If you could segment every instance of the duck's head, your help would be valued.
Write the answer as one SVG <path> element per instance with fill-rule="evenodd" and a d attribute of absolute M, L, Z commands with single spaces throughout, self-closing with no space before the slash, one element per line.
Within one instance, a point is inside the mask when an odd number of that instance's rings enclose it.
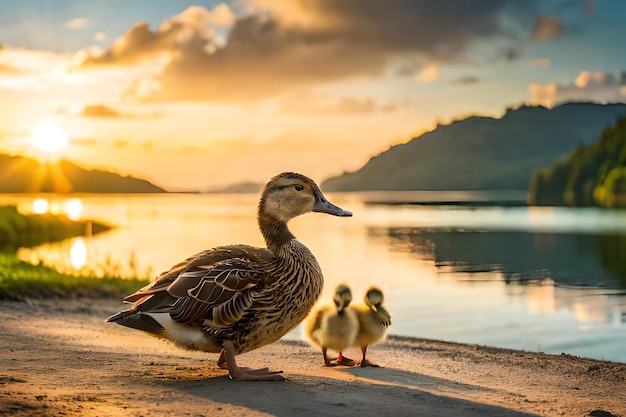
<path fill-rule="evenodd" d="M 341 284 L 337 286 L 334 294 L 333 301 L 336 307 L 338 312 L 340 313 L 351 303 L 352 299 L 352 294 L 350 289 L 346 284 Z"/>
<path fill-rule="evenodd" d="M 328 201 L 324 196 L 315 182 L 306 176 L 295 173 L 287 172 L 278 175 L 270 180 L 263 190 L 259 204 L 259 215 L 267 216 L 286 223 L 286 222 L 295 217 L 311 211 L 325 213 L 343 217 L 353 216 L 351 212 L 344 210 Z"/>
<path fill-rule="evenodd" d="M 386 327 L 391 326 L 391 317 L 388 311 L 382 305 L 384 299 L 383 292 L 379 288 L 375 287 L 370 287 L 367 291 L 365 295 L 365 302 L 371 310 L 375 312 L 378 316 L 382 325 Z"/>
<path fill-rule="evenodd" d="M 366 304 L 371 307 L 375 307 L 377 308 L 381 306 L 383 302 L 384 298 L 383 293 L 379 288 L 375 287 L 370 287 L 366 292 L 364 299 Z"/>

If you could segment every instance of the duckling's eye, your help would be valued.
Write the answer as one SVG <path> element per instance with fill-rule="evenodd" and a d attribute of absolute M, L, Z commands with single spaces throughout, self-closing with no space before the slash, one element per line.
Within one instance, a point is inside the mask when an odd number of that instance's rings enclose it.
<path fill-rule="evenodd" d="M 304 188 L 304 186 L 300 184 L 296 184 L 295 187 L 296 190 L 298 191 L 302 191 Z"/>

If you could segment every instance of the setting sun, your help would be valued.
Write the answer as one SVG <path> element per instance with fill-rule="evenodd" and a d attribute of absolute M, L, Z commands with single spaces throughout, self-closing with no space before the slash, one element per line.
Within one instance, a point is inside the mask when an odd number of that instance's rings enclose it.
<path fill-rule="evenodd" d="M 44 153 L 52 153 L 57 152 L 67 146 L 69 142 L 68 136 L 61 128 L 54 124 L 47 123 L 39 126 L 32 132 L 29 139 L 31 144 Z"/>

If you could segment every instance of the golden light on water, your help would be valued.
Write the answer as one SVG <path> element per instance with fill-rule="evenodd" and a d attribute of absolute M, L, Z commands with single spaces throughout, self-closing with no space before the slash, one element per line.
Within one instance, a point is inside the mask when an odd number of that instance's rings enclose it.
<path fill-rule="evenodd" d="M 75 269 L 80 269 L 87 264 L 87 247 L 83 238 L 79 236 L 73 243 L 70 249 L 70 261 L 72 265 Z"/>
<path fill-rule="evenodd" d="M 77 221 L 82 217 L 83 211 L 83 203 L 81 199 L 77 198 L 71 198 L 64 201 L 52 200 L 44 198 L 37 198 L 32 201 L 31 209 L 32 213 L 39 214 L 61 214 L 67 216 L 70 220 Z"/>
<path fill-rule="evenodd" d="M 38 198 L 33 201 L 32 206 L 32 212 L 36 214 L 44 214 L 48 212 L 49 208 L 49 203 L 47 199 L 42 198 Z"/>
<path fill-rule="evenodd" d="M 64 212 L 68 218 L 75 221 L 80 219 L 82 215 L 83 208 L 82 201 L 77 198 L 71 198 L 64 203 Z"/>

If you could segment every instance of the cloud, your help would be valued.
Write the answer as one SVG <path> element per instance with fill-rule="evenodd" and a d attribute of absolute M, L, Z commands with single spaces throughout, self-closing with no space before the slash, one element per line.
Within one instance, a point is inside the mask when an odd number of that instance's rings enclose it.
<path fill-rule="evenodd" d="M 98 32 L 94 34 L 94 40 L 98 42 L 102 42 L 106 41 L 107 37 L 106 33 L 102 32 Z"/>
<path fill-rule="evenodd" d="M 6 65 L 2 63 L 0 63 L 0 75 L 4 74 L 5 75 L 12 74 L 10 75 L 21 73 L 17 69 L 9 65 Z"/>
<path fill-rule="evenodd" d="M 82 109 L 78 114 L 78 116 L 89 118 L 128 118 L 133 117 L 152 118 L 159 117 L 162 115 L 157 112 L 148 114 L 140 115 L 132 113 L 124 113 L 117 110 L 106 105 L 100 104 L 92 104 L 90 105 L 85 105 Z"/>
<path fill-rule="evenodd" d="M 337 98 L 323 97 L 314 97 L 306 93 L 299 93 L 286 96 L 281 102 L 281 110 L 285 112 L 292 113 L 322 114 L 329 115 L 364 114 L 378 112 L 388 112 L 397 110 L 399 105 L 395 103 L 380 104 L 371 98 L 341 97 Z"/>
<path fill-rule="evenodd" d="M 626 98 L 626 72 L 622 73 L 619 80 L 613 73 L 582 71 L 572 83 L 567 84 L 551 83 L 544 85 L 533 83 L 529 86 L 531 104 L 552 107 L 560 103 L 571 101 L 592 101 L 604 103 L 609 102 L 623 102 Z"/>
<path fill-rule="evenodd" d="M 196 5 L 169 19 L 154 31 L 144 22 L 137 23 L 101 55 L 85 54 L 79 62 L 80 68 L 98 65 L 126 65 L 157 57 L 164 58 L 163 70 L 147 79 L 137 81 L 128 91 L 129 96 L 151 101 L 201 100 L 218 101 L 256 100 L 278 95 L 295 88 L 304 88 L 357 76 L 374 76 L 382 74 L 391 60 L 399 57 L 414 58 L 418 55 L 420 62 L 436 62 L 441 65 L 469 60 L 468 51 L 473 42 L 495 38 L 513 42 L 510 28 L 511 20 L 531 20 L 537 1 L 491 0 L 474 1 L 442 0 L 435 3 L 424 0 L 370 0 L 348 1 L 308 0 L 246 0 L 246 13 L 236 18 L 226 5 L 218 5 L 211 12 Z M 223 43 L 218 40 L 212 27 L 220 24 L 232 24 Z"/>
<path fill-rule="evenodd" d="M 209 25 L 224 26 L 235 19 L 227 5 L 220 4 L 211 11 L 199 6 L 192 6 L 162 23 L 160 27 L 153 31 L 147 22 L 141 21 L 136 23 L 123 35 L 114 41 L 111 48 L 101 53 L 94 53 L 89 50 L 81 51 L 76 57 L 76 69 L 84 68 L 97 65 L 128 65 L 137 63 L 147 59 L 163 56 L 172 57 L 179 54 L 184 54 L 190 51 L 207 53 L 216 49 L 215 31 Z"/>
<path fill-rule="evenodd" d="M 538 67 L 546 67 L 550 66 L 550 58 L 546 57 L 542 57 L 544 58 L 540 58 L 532 59 L 529 61 L 531 65 Z"/>
<path fill-rule="evenodd" d="M 75 18 L 68 21 L 63 24 L 63 28 L 66 29 L 72 30 L 79 29 L 83 28 L 87 26 L 89 22 L 89 20 L 85 18 Z"/>
<path fill-rule="evenodd" d="M 559 36 L 561 32 L 561 19 L 557 16 L 538 16 L 535 21 L 535 24 L 532 36 L 532 41 L 539 42 L 551 39 Z"/>
<path fill-rule="evenodd" d="M 80 113 L 80 116 L 85 117 L 110 118 L 118 117 L 122 117 L 121 113 L 105 105 L 98 104 L 96 105 L 86 105 Z"/>
<path fill-rule="evenodd" d="M 476 84 L 480 83 L 480 79 L 478 77 L 472 76 L 466 76 L 458 79 L 454 81 L 455 84 L 466 85 Z"/>
<path fill-rule="evenodd" d="M 206 16 L 206 20 L 216 26 L 221 27 L 231 27 L 234 23 L 236 19 L 236 15 L 235 15 L 227 4 L 222 3 L 215 6 L 213 10 L 209 12 Z"/>
<path fill-rule="evenodd" d="M 439 78 L 439 66 L 435 64 L 429 64 L 422 68 L 422 69 L 416 77 L 416 81 L 419 83 L 431 83 Z"/>

